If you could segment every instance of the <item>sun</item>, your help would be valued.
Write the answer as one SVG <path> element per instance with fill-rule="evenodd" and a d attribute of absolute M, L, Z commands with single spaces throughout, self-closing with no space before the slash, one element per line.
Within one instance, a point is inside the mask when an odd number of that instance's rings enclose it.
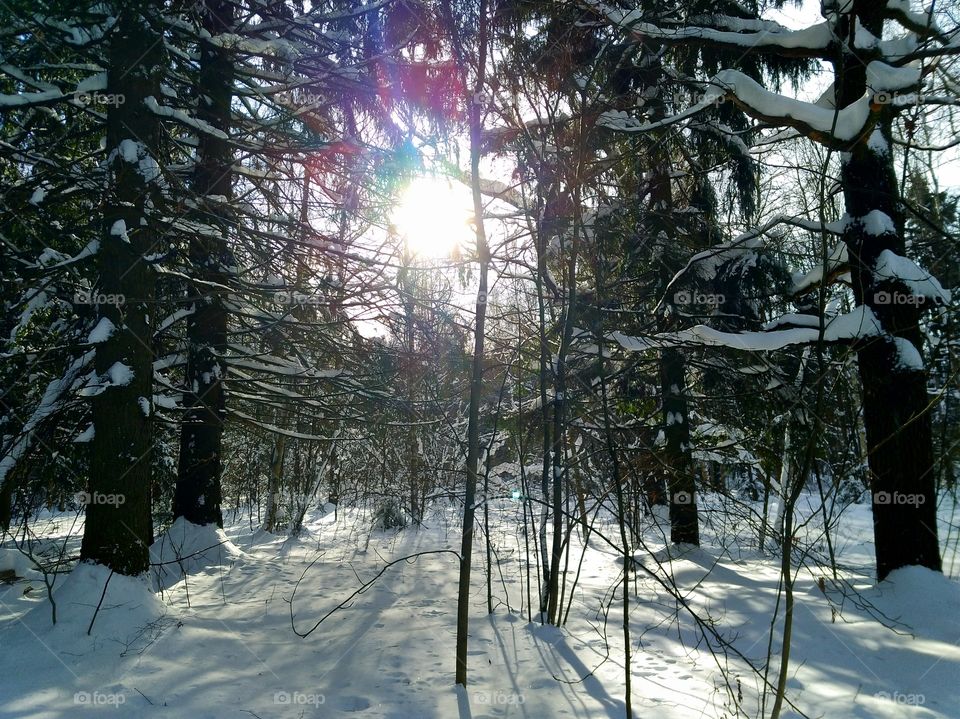
<path fill-rule="evenodd" d="M 411 254 L 425 258 L 438 258 L 447 257 L 473 240 L 471 197 L 466 187 L 447 178 L 422 176 L 413 179 L 402 192 L 398 202 L 391 215 L 391 222 Z"/>

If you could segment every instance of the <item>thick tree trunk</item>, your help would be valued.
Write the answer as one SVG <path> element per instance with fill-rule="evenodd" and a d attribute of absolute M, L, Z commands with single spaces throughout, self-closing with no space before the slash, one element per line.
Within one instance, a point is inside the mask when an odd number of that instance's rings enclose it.
<path fill-rule="evenodd" d="M 188 354 L 184 400 L 187 407 L 181 430 L 179 470 L 174 501 L 174 515 L 198 524 L 223 524 L 221 508 L 222 438 L 225 407 L 223 384 L 226 368 L 223 358 L 227 342 L 227 317 L 222 288 L 228 285 L 229 250 L 225 238 L 228 221 L 223 218 L 223 198 L 230 198 L 232 191 L 232 152 L 227 139 L 200 132 L 194 183 L 194 188 L 203 212 L 198 221 L 215 227 L 220 235 L 198 235 L 191 238 L 189 253 L 199 281 L 191 283 L 190 291 L 195 311 L 187 318 Z M 230 125 L 233 64 L 228 53 L 206 40 L 200 40 L 200 58 L 198 118 L 226 133 Z M 201 25 L 211 36 L 229 32 L 233 23 L 233 5 L 225 0 L 206 0 Z M 216 208 L 204 200 L 217 195 Z"/>
<path fill-rule="evenodd" d="M 887 106 L 874 130 L 859 138 L 843 159 L 841 176 L 848 219 L 844 235 L 850 261 L 856 303 L 868 307 L 884 329 L 884 335 L 861 342 L 858 351 L 859 372 L 863 389 L 863 409 L 871 482 L 878 580 L 896 568 L 917 564 L 939 571 L 941 567 L 936 521 L 936 497 L 933 450 L 926 369 L 908 360 L 921 352 L 920 309 L 916 303 L 890 301 L 889 297 L 910 295 L 908 287 L 892 279 L 877 277 L 876 266 L 883 250 L 905 256 L 904 220 L 893 161 L 890 125 L 895 106 Z M 837 69 L 838 104 L 843 108 L 867 92 L 865 66 L 853 51 Z M 849 19 L 878 37 L 883 35 L 883 5 L 858 1 Z M 849 44 L 853 46 L 854 29 L 851 21 Z"/>
<path fill-rule="evenodd" d="M 145 572 L 149 567 L 148 548 L 152 541 L 150 488 L 153 441 L 152 420 L 152 321 L 154 313 L 155 276 L 143 257 L 154 249 L 159 237 L 147 209 L 160 136 L 160 123 L 143 101 L 149 96 L 160 97 L 159 75 L 164 60 L 161 38 L 143 15 L 153 9 L 153 3 L 122 3 L 116 27 L 111 35 L 107 79 L 109 93 L 124 97 L 124 102 L 107 108 L 106 137 L 111 176 L 105 205 L 103 235 L 97 258 L 101 293 L 123 296 L 124 303 L 98 305 L 100 322 L 110 321 L 115 328 L 109 338 L 96 345 L 94 365 L 102 387 L 91 401 L 95 435 L 91 443 L 90 490 L 80 557 L 103 564 L 120 574 L 135 575 Z"/>
<path fill-rule="evenodd" d="M 691 450 L 687 405 L 685 391 L 686 383 L 684 358 L 678 349 L 663 349 L 660 354 L 660 371 L 663 425 L 666 444 L 663 459 L 666 471 L 672 543 L 699 545 L 698 512 L 696 502 L 696 487 L 692 471 Z M 673 189 L 669 172 L 671 157 L 664 139 L 655 145 L 651 155 L 655 171 L 650 193 L 650 232 L 657 242 L 666 243 L 673 232 Z M 661 263 L 661 286 L 667 288 L 674 271 L 665 263 Z M 676 311 L 664 318 L 668 329 L 676 327 Z M 655 116 L 666 114 L 661 104 L 655 111 Z M 667 306 L 672 307 L 675 303 L 673 298 L 667 298 Z"/>
<path fill-rule="evenodd" d="M 685 383 L 685 365 L 681 353 L 675 349 L 666 349 L 661 352 L 660 367 L 665 440 L 664 462 L 668 471 L 669 500 L 672 543 L 699 545 L 698 509 L 696 503 L 696 488 L 690 460 L 690 439 L 686 398 L 684 393 Z"/>

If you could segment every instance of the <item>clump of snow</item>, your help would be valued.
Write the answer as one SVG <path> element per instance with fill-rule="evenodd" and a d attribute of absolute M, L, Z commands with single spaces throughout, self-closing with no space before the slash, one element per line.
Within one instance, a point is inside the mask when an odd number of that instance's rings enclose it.
<path fill-rule="evenodd" d="M 95 436 L 95 427 L 91 422 L 83 431 L 72 440 L 75 443 L 87 443 L 92 441 Z"/>
<path fill-rule="evenodd" d="M 867 66 L 867 85 L 875 91 L 886 91 L 906 89 L 916 85 L 920 82 L 921 74 L 919 68 L 913 66 L 899 67 L 892 66 L 878 60 L 873 60 Z M 876 38 L 873 43 L 876 44 Z"/>
<path fill-rule="evenodd" d="M 119 236 L 124 242 L 129 242 L 126 225 L 124 219 L 118 219 L 112 224 L 109 235 L 114 236 Z"/>
<path fill-rule="evenodd" d="M 119 154 L 123 159 L 125 161 L 132 164 L 136 164 L 139 159 L 139 151 L 140 145 L 136 141 L 129 139 L 125 139 L 120 142 L 118 149 Z"/>
<path fill-rule="evenodd" d="M 6 548 L 4 547 L 0 549 L 0 573 L 12 573 L 14 577 L 26 579 L 40 579 L 42 575 L 35 567 L 28 555 L 15 548 Z"/>
<path fill-rule="evenodd" d="M 923 360 L 918 350 L 908 339 L 894 335 L 893 340 L 895 344 L 897 353 L 897 366 L 902 369 L 922 371 L 924 368 Z"/>
<path fill-rule="evenodd" d="M 879 210 L 873 210 L 861 219 L 865 232 L 872 236 L 880 236 L 888 234 L 897 234 L 896 227 L 892 219 L 885 213 Z"/>
<path fill-rule="evenodd" d="M 879 128 L 875 128 L 871 134 L 868 143 L 868 147 L 873 151 L 879 155 L 884 155 L 889 154 L 890 150 L 889 144 Z"/>
<path fill-rule="evenodd" d="M 248 556 L 227 537 L 223 530 L 215 525 L 195 525 L 180 516 L 151 546 L 150 558 L 153 565 L 153 584 L 158 590 L 170 588 L 186 576 L 208 568 L 231 564 Z"/>
<path fill-rule="evenodd" d="M 37 187 L 32 194 L 29 200 L 28 199 L 29 204 L 37 206 L 43 201 L 46 195 L 46 190 L 42 187 Z"/>
<path fill-rule="evenodd" d="M 101 317 L 98 323 L 89 334 L 87 342 L 91 344 L 98 344 L 106 341 L 116 332 L 116 327 L 108 317 Z"/>
<path fill-rule="evenodd" d="M 126 386 L 134 379 L 134 371 L 127 365 L 121 362 L 116 362 L 107 370 L 106 377 L 111 385 L 116 386 Z"/>
<path fill-rule="evenodd" d="M 925 297 L 935 302 L 949 304 L 951 300 L 951 293 L 942 287 L 938 280 L 910 259 L 899 255 L 889 250 L 884 250 L 879 254 L 874 270 L 874 275 L 878 281 L 891 280 L 896 280 L 907 286 L 913 295 Z"/>
<path fill-rule="evenodd" d="M 819 133 L 829 134 L 841 141 L 851 140 L 861 133 L 870 113 L 869 99 L 866 95 L 861 99 L 838 111 L 784 96 L 770 91 L 745 74 L 730 68 L 716 74 L 712 83 L 731 93 L 750 110 L 774 121 L 780 120 L 785 124 L 796 121 Z"/>

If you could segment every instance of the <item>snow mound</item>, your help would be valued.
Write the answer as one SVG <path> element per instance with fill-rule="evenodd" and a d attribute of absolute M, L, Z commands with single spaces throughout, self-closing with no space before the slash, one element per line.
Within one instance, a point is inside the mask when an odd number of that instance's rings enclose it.
<path fill-rule="evenodd" d="M 160 625 L 167 614 L 167 608 L 152 592 L 145 577 L 132 577 L 115 573 L 103 565 L 84 562 L 77 565 L 65 579 L 60 579 L 54 587 L 53 598 L 56 605 L 56 625 L 53 624 L 50 604 L 46 601 L 30 610 L 23 620 L 29 638 L 42 635 L 48 643 L 57 646 L 60 651 L 70 651 L 78 656 L 103 644 L 119 643 L 123 647 L 131 647 L 144 637 L 146 627 Z"/>
<path fill-rule="evenodd" d="M 874 588 L 863 593 L 872 605 L 875 613 L 879 611 L 881 620 L 891 620 L 909 628 L 914 634 L 943 640 L 953 644 L 960 635 L 960 584 L 938 572 L 919 566 L 910 566 L 895 570 Z"/>
<path fill-rule="evenodd" d="M 42 575 L 35 567 L 28 556 L 15 548 L 0 548 L 0 579 L 7 581 L 12 581 L 16 579 L 42 579 Z"/>
<path fill-rule="evenodd" d="M 197 525 L 179 517 L 151 547 L 150 557 L 153 565 L 154 587 L 158 590 L 169 588 L 181 580 L 185 575 L 195 573 L 209 567 L 230 564 L 249 556 L 228 538 L 222 529 L 213 524 L 207 525 Z"/>

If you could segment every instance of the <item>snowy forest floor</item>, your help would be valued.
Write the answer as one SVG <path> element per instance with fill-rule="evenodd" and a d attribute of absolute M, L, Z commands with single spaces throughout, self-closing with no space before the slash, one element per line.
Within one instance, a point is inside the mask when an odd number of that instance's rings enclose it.
<path fill-rule="evenodd" d="M 560 629 L 525 621 L 526 569 L 520 505 L 509 500 L 491 500 L 491 535 L 496 552 L 493 579 L 495 614 L 487 616 L 483 532 L 476 536 L 469 661 L 470 683 L 465 691 L 453 686 L 457 560 L 453 553 L 434 553 L 396 564 L 303 639 L 291 630 L 291 601 L 296 628 L 303 633 L 377 574 L 386 562 L 417 552 L 460 549 L 457 510 L 435 510 L 420 529 L 370 533 L 367 512 L 347 509 L 311 513 L 297 539 L 254 531 L 248 519 L 229 521 L 224 534 L 177 525 L 153 550 L 154 561 L 170 561 L 172 543 L 182 557 L 225 541 L 188 563 L 192 572 L 183 581 L 178 564 L 167 564 L 155 596 L 144 582 L 85 565 L 56 580 L 57 623 L 54 627 L 43 581 L 8 543 L 0 552 L 0 565 L 28 578 L 0 586 L 0 716 L 48 719 L 103 715 L 114 717 L 361 717 L 397 719 L 471 717 L 623 717 L 622 601 L 614 590 L 622 568 L 614 549 L 595 537 L 583 553 L 576 536 L 566 582 L 580 572 L 566 626 Z M 869 505 L 853 505 L 845 511 L 833 540 L 841 569 L 837 582 L 819 554 L 827 552 L 816 521 L 800 532 L 819 556 L 798 557 L 795 626 L 784 717 L 957 719 L 960 709 L 960 583 L 920 568 L 900 570 L 879 586 L 872 581 Z M 731 526 L 706 528 L 704 547 L 669 556 L 659 524 L 649 523 L 648 544 L 635 557 L 669 586 L 672 575 L 682 602 L 643 568 L 631 574 L 638 596 L 631 609 L 633 698 L 637 716 L 671 719 L 769 716 L 772 696 L 762 697 L 762 668 L 766 660 L 772 616 L 784 614 L 777 556 L 756 552 L 756 538 Z M 74 515 L 51 515 L 34 524 L 51 550 L 79 532 Z M 608 538 L 618 536 L 616 525 L 601 516 L 594 527 Z M 944 568 L 955 576 L 958 567 L 948 551 Z M 67 555 L 77 554 L 76 538 L 67 540 Z M 774 658 L 767 681 L 774 683 L 778 664 Z M 779 649 L 779 621 L 772 647 Z"/>

